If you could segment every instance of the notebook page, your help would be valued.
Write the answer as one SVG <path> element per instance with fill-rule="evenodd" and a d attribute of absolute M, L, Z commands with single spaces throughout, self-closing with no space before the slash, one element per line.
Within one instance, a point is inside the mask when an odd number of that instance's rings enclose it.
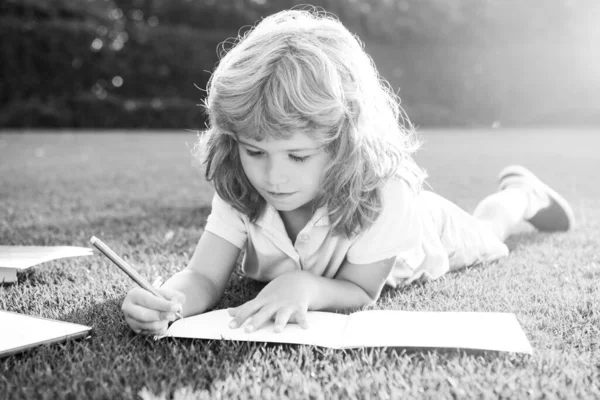
<path fill-rule="evenodd" d="M 31 347 L 41 344 L 64 340 L 71 337 L 76 337 L 86 334 L 91 328 L 87 326 L 55 320 L 36 317 L 4 311 L 0 311 L 0 356 L 12 354 Z"/>
<path fill-rule="evenodd" d="M 0 246 L 0 267 L 5 268 L 25 269 L 44 262 L 62 258 L 93 255 L 93 250 L 89 248 L 70 246 Z"/>
<path fill-rule="evenodd" d="M 531 354 L 532 349 L 519 323 L 514 314 L 506 313 L 466 312 L 423 312 L 388 310 L 371 310 L 354 313 L 350 316 L 347 330 L 344 335 L 343 345 L 349 347 L 377 346 L 392 347 L 458 348 L 516 352 Z"/>
<path fill-rule="evenodd" d="M 305 329 L 296 324 L 288 324 L 280 334 L 273 331 L 273 321 L 269 323 L 252 333 L 246 333 L 243 328 L 232 329 L 227 326 L 232 319 L 226 309 L 222 309 L 201 314 L 176 321 L 169 328 L 165 336 L 173 337 L 224 340 L 303 344 L 339 348 L 339 339 L 347 321 L 347 315 L 323 312 L 308 312 L 307 317 L 309 328 Z"/>

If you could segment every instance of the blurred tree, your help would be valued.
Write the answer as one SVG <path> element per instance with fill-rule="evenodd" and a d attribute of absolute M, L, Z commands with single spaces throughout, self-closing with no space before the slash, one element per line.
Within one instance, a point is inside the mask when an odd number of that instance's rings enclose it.
<path fill-rule="evenodd" d="M 218 59 L 217 46 L 227 38 L 234 37 L 263 17 L 283 9 L 306 6 L 302 0 L 5 0 L 0 5 L 0 127 L 52 126 L 61 127 L 101 127 L 202 128 L 205 118 L 200 107 L 206 83 Z M 525 121 L 525 110 L 537 107 L 542 115 L 555 107 L 562 93 L 598 105 L 600 89 L 600 52 L 599 3 L 595 0 L 545 0 L 542 8 L 539 3 L 516 0 L 464 0 L 457 2 L 442 0 L 313 0 L 312 4 L 336 15 L 365 41 L 383 74 L 396 89 L 402 88 L 402 97 L 412 118 L 421 124 L 489 124 L 498 118 Z"/>
<path fill-rule="evenodd" d="M 43 2 L 32 0 L 9 0 L 1 6 L 0 37 L 5 45 L 0 48 L 2 60 L 0 86 L 0 126 L 143 127 L 200 127 L 204 118 L 198 104 L 203 94 L 193 86 L 204 87 L 215 62 L 215 49 L 223 35 L 202 35 L 186 26 L 165 26 L 160 24 L 159 18 L 150 12 L 146 15 L 138 8 L 122 9 L 114 0 L 50 0 Z"/>

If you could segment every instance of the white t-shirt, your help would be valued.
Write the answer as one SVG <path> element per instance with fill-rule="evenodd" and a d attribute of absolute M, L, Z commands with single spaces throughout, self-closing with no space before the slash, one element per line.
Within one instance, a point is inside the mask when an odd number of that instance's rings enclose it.
<path fill-rule="evenodd" d="M 469 232 L 480 229 L 475 219 L 446 200 L 430 192 L 416 194 L 404 180 L 392 179 L 383 190 L 383 211 L 371 228 L 352 238 L 329 235 L 330 226 L 327 211 L 324 207 L 317 210 L 311 219 L 299 233 L 295 243 L 288 237 L 283 222 L 275 209 L 269 204 L 261 217 L 254 223 L 215 194 L 205 229 L 246 251 L 242 265 L 243 271 L 250 278 L 267 282 L 286 272 L 305 270 L 324 277 L 333 278 L 345 261 L 355 264 L 369 264 L 396 256 L 396 262 L 386 282 L 392 286 L 409 283 L 417 279 L 438 278 L 450 269 L 449 254 L 464 265 L 487 259 L 494 259 L 507 253 L 507 248 L 496 240 L 492 245 L 496 250 L 492 254 L 477 250 L 483 248 L 490 249 L 488 231 L 474 236 L 470 232 L 467 242 L 461 231 L 463 224 Z M 455 244 L 454 237 L 443 237 L 445 232 L 450 232 L 459 240 Z M 463 249 L 465 245 L 470 253 L 465 255 Z M 480 238 L 485 236 L 487 243 L 481 243 Z M 477 244 L 470 240 L 471 236 L 476 237 Z"/>

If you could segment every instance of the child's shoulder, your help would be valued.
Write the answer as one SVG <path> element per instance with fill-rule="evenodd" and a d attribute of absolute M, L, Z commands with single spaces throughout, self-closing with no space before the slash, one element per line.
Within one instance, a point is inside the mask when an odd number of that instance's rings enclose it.
<path fill-rule="evenodd" d="M 394 177 L 389 180 L 382 188 L 382 196 L 384 204 L 386 203 L 397 204 L 400 202 L 412 201 L 417 195 L 417 191 L 404 179 L 400 177 Z"/>
<path fill-rule="evenodd" d="M 211 204 L 211 214 L 223 215 L 227 215 L 236 218 L 247 219 L 247 216 L 243 213 L 235 208 L 233 205 L 226 201 L 215 192 Z"/>
<path fill-rule="evenodd" d="M 379 223 L 383 223 L 383 220 L 391 221 L 395 221 L 406 218 L 407 215 L 412 214 L 416 209 L 415 205 L 418 193 L 406 180 L 400 177 L 396 177 L 391 179 L 381 188 L 381 212 L 378 219 Z"/>

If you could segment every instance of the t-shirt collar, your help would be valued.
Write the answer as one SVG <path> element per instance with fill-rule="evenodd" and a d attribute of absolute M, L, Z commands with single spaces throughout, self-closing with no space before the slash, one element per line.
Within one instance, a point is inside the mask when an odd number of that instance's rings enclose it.
<path fill-rule="evenodd" d="M 285 228 L 283 227 L 283 223 L 277 211 L 274 207 L 267 203 L 265 210 L 261 216 L 257 219 L 256 224 L 263 228 L 274 228 L 285 232 Z M 329 221 L 328 214 L 326 206 L 322 206 L 317 209 L 307 224 L 307 226 L 329 226 Z"/>

